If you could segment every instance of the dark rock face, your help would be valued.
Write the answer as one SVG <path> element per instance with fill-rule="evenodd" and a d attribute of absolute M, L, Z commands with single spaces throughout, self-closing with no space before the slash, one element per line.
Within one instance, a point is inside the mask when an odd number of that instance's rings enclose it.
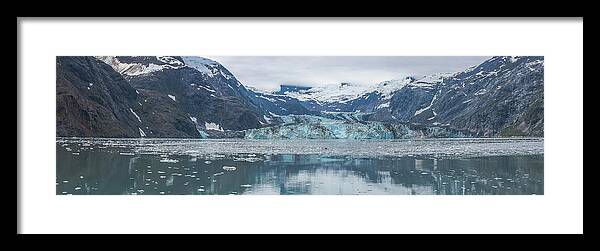
<path fill-rule="evenodd" d="M 139 137 L 144 135 L 148 137 L 201 137 L 194 124 L 185 113 L 180 110 L 173 104 L 171 99 L 158 92 L 149 90 L 137 90 L 131 86 L 129 82 L 107 64 L 93 57 L 57 57 L 57 136 L 104 137 Z"/>
<path fill-rule="evenodd" d="M 156 91 L 140 89 L 138 90 L 139 96 L 138 101 L 134 104 L 133 109 L 140 118 L 143 130 L 147 137 L 161 137 L 184 138 L 202 138 L 200 131 L 196 128 L 196 124 L 191 120 L 187 113 L 181 110 L 173 100 L 161 93 Z"/>
<path fill-rule="evenodd" d="M 134 137 L 140 135 L 136 123 L 136 117 L 128 110 L 135 101 L 137 96 L 135 90 L 116 72 L 107 65 L 91 57 L 57 57 L 56 65 L 57 69 L 57 88 L 56 92 L 57 102 L 57 123 L 56 127 L 58 136 L 83 136 L 106 137 Z"/>
<path fill-rule="evenodd" d="M 432 105 L 430 110 L 437 112 L 437 116 L 430 120 L 450 125 L 454 128 L 469 131 L 477 136 L 489 137 L 494 136 L 530 136 L 543 137 L 543 124 L 544 76 L 543 57 L 495 57 L 472 69 L 458 74 L 452 78 L 445 80 L 440 86 L 436 100 Z M 423 122 L 425 116 L 412 118 L 412 122 Z"/>
<path fill-rule="evenodd" d="M 378 121 L 391 121 L 436 126 L 443 125 L 479 137 L 518 136 L 524 136 L 543 137 L 543 102 L 544 96 L 543 91 L 544 77 L 543 57 L 526 56 L 528 57 L 494 57 L 475 67 L 445 78 L 441 81 L 423 85 L 417 81 L 408 84 L 402 88 L 393 92 L 391 98 L 387 101 L 375 92 L 365 94 L 361 97 L 347 104 L 347 111 L 358 110 L 371 113 L 366 119 Z"/>
<path fill-rule="evenodd" d="M 293 114 L 298 115 L 307 114 L 314 115 L 319 114 L 319 111 L 311 110 L 306 107 L 307 103 L 299 100 L 295 98 L 283 95 L 277 94 L 271 94 L 253 90 L 249 90 L 246 94 L 255 105 L 261 109 L 266 112 L 266 117 L 270 120 L 274 118 L 274 115 L 289 115 Z"/>
<path fill-rule="evenodd" d="M 401 121 L 406 122 L 411 121 L 413 117 L 423 114 L 424 113 L 419 113 L 420 109 L 426 108 L 433 99 L 437 91 L 433 88 L 419 88 L 405 87 L 398 91 L 391 97 L 388 109 L 378 109 L 374 116 L 380 116 L 388 111 L 391 116 L 388 118 L 393 121 Z"/>

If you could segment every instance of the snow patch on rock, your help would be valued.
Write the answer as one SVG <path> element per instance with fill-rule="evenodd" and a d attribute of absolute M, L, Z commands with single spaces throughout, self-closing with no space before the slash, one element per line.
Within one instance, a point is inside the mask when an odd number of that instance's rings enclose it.
<path fill-rule="evenodd" d="M 210 122 L 205 122 L 205 127 L 208 131 L 209 130 L 224 131 L 222 127 L 218 124 Z"/>
<path fill-rule="evenodd" d="M 133 113 L 133 114 L 137 119 L 140 123 L 142 122 L 139 116 L 134 112 L 132 108 L 130 108 L 131 113 Z"/>

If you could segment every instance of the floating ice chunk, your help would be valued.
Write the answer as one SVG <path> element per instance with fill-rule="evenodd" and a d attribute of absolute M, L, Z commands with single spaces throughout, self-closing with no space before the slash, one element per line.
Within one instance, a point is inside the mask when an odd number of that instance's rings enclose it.
<path fill-rule="evenodd" d="M 236 169 L 236 167 L 232 166 L 223 166 L 222 169 L 226 171 L 235 171 Z"/>
<path fill-rule="evenodd" d="M 175 177 L 171 175 L 171 177 L 170 175 L 166 182 L 166 186 L 172 186 L 173 184 L 174 178 Z"/>
<path fill-rule="evenodd" d="M 238 161 L 253 162 L 257 162 L 263 160 L 260 158 L 252 157 L 248 157 L 246 158 L 233 158 L 233 161 Z"/>
<path fill-rule="evenodd" d="M 160 162 L 167 163 L 176 163 L 180 161 L 173 159 L 164 158 L 164 159 L 159 160 Z"/>
<path fill-rule="evenodd" d="M 206 160 L 208 161 L 203 162 L 206 164 L 211 164 L 213 162 Z"/>
<path fill-rule="evenodd" d="M 249 188 L 253 186 L 249 184 L 244 184 L 240 186 L 244 188 Z"/>
<path fill-rule="evenodd" d="M 79 187 L 75 187 L 74 190 L 76 190 L 76 191 L 81 189 L 81 187 L 77 186 Z"/>

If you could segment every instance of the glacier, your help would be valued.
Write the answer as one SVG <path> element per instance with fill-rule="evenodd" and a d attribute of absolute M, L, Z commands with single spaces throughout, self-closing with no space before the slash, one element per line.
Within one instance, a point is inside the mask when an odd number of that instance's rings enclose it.
<path fill-rule="evenodd" d="M 354 113 L 328 113 L 323 116 L 305 115 L 292 115 L 282 116 L 278 118 L 281 123 L 276 125 L 255 129 L 249 129 L 245 131 L 244 138 L 249 139 L 400 139 L 423 138 L 435 138 L 446 137 L 451 138 L 468 137 L 468 134 L 442 126 L 423 126 L 407 124 L 378 122 L 374 121 L 365 121 L 360 118 L 366 114 Z"/>

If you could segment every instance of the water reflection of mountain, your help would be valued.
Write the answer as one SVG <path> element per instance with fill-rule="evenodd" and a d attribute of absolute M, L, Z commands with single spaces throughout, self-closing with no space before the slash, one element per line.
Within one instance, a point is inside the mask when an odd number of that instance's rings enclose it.
<path fill-rule="evenodd" d="M 72 144 L 68 145 L 57 145 L 57 194 L 329 194 L 533 194 L 543 194 L 543 155 L 486 157 L 463 159 L 439 159 L 414 157 L 392 158 L 374 158 L 296 154 L 264 155 L 217 155 L 208 157 L 179 155 L 137 154 L 122 148 L 102 148 Z M 237 167 L 234 171 L 223 170 L 223 166 Z"/>

